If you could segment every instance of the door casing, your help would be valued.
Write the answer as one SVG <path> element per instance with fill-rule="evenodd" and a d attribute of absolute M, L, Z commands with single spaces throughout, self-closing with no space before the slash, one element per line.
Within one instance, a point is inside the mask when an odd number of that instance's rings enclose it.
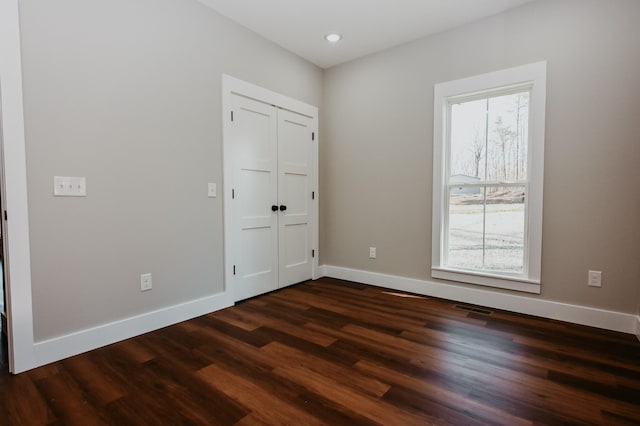
<path fill-rule="evenodd" d="M 7 299 L 6 309 L 8 326 L 7 334 L 9 342 L 9 370 L 16 374 L 34 367 L 38 365 L 34 341 L 30 251 L 27 190 L 26 150 L 24 125 L 19 7 L 19 0 L 0 0 L 0 119 L 2 119 L 2 161 L 4 208 L 8 213 L 8 221 L 4 221 L 4 240 L 6 277 L 5 288 Z"/>

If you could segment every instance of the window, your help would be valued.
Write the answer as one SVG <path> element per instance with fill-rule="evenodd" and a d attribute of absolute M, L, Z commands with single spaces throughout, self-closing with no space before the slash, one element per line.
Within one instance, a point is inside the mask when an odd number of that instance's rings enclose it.
<path fill-rule="evenodd" d="M 535 293 L 540 293 L 540 277 L 542 226 L 542 203 L 546 77 L 546 62 L 542 62 L 435 85 L 434 96 L 434 159 L 432 277 L 437 278 Z"/>

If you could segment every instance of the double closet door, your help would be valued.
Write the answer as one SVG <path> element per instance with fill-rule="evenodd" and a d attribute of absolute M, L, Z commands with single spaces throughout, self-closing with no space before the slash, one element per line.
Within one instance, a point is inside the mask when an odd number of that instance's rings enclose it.
<path fill-rule="evenodd" d="M 315 138 L 312 118 L 232 93 L 229 139 L 225 146 L 232 150 L 232 188 L 233 292 L 236 301 L 251 297 L 312 278 L 312 247 L 313 225 L 312 204 L 314 197 L 313 190 L 312 144 Z"/>

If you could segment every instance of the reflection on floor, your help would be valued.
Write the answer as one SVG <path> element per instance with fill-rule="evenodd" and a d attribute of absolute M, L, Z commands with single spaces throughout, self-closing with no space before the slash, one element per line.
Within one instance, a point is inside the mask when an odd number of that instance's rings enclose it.
<path fill-rule="evenodd" d="M 4 294 L 5 296 L 4 280 L 3 267 L 3 263 L 1 259 L 0 260 L 0 313 L 5 313 L 5 308 L 4 303 L 5 299 Z"/>

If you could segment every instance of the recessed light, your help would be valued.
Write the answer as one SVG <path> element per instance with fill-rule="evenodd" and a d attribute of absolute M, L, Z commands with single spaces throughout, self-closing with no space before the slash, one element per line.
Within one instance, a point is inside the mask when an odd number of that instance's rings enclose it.
<path fill-rule="evenodd" d="M 339 41 L 342 37 L 338 34 L 333 33 L 325 36 L 325 39 L 330 42 L 333 43 L 335 43 Z"/>

